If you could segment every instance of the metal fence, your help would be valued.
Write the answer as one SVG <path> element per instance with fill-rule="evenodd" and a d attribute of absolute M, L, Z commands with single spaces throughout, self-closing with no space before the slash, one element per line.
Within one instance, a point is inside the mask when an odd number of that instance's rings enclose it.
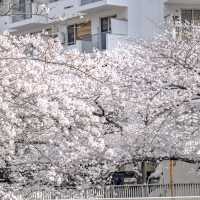
<path fill-rule="evenodd" d="M 105 199 L 91 198 L 88 200 L 200 200 L 200 196 L 186 196 L 182 197 L 151 197 L 135 198 L 126 198 L 120 199 L 116 198 L 110 199 Z M 47 200 L 46 198 L 42 199 L 37 199 L 29 198 L 25 199 L 17 198 L 17 200 Z M 62 199 L 56 198 L 56 200 L 65 200 L 67 199 Z M 77 200 L 84 200 L 81 198 L 79 199 Z"/>
<path fill-rule="evenodd" d="M 188 197 L 186 196 L 184 197 L 155 197 L 151 198 L 153 197 L 138 198 L 125 198 L 122 200 L 200 200 L 200 197 L 195 197 L 197 196 L 192 197 Z M 121 200 L 123 199 L 119 199 L 113 198 L 115 199 L 109 199 L 110 200 Z M 104 200 L 108 200 L 108 199 L 104 199 Z M 97 200 L 99 199 L 94 199 Z"/>
<path fill-rule="evenodd" d="M 80 190 L 76 189 L 60 188 L 56 190 L 51 190 L 47 191 L 42 189 L 27 191 L 22 193 L 18 192 L 17 197 L 18 195 L 18 200 L 28 199 L 37 200 L 42 200 L 63 199 L 92 199 L 90 198 L 99 199 L 107 199 L 111 200 L 118 199 L 131 199 L 135 198 L 136 199 L 140 198 L 143 199 L 147 198 L 153 199 L 157 199 L 156 197 L 169 197 L 183 197 L 187 196 L 187 198 L 191 199 L 194 197 L 198 199 L 200 196 L 200 183 L 193 183 L 189 184 L 177 184 L 171 185 L 167 184 L 163 185 L 131 185 L 115 186 L 93 187 L 85 189 Z M 165 198 L 168 199 L 170 198 Z"/>

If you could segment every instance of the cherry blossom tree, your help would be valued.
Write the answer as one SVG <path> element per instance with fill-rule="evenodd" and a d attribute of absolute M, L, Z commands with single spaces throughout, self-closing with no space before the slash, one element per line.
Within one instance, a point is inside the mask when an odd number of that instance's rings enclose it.
<path fill-rule="evenodd" d="M 128 44 L 116 50 L 110 55 L 110 61 L 106 62 L 115 69 L 116 75 L 112 81 L 112 90 L 110 93 L 116 92 L 114 96 L 102 97 L 102 103 L 109 114 L 118 111 L 117 118 L 117 122 L 120 126 L 122 132 L 118 139 L 119 145 L 113 144 L 114 148 L 120 152 L 120 160 L 126 162 L 156 161 L 168 159 L 181 160 L 193 163 L 199 162 L 199 66 L 199 26 L 189 25 L 186 24 L 181 26 L 181 30 L 175 39 L 171 31 L 167 31 L 163 34 L 157 37 L 152 41 L 128 42 Z"/>
<path fill-rule="evenodd" d="M 107 71 L 100 66 L 94 64 L 94 60 L 88 55 L 81 55 L 78 53 L 64 53 L 63 49 L 59 43 L 49 38 L 44 38 L 44 36 L 35 36 L 17 37 L 6 34 L 0 36 L 1 46 L 0 44 L 1 88 L 1 124 L 1 152 L 0 156 L 1 160 L 1 167 L 8 170 L 9 177 L 7 181 L 13 183 L 30 184 L 73 184 L 87 182 L 99 176 L 103 171 L 107 171 L 108 166 L 111 161 L 107 153 L 104 142 L 103 134 L 103 128 L 100 117 L 93 115 L 96 111 L 96 105 L 94 102 L 99 92 L 100 85 L 102 84 Z"/>
<path fill-rule="evenodd" d="M 159 161 L 168 159 L 181 160 L 193 163 L 199 162 L 199 46 L 199 27 L 193 26 L 191 30 L 186 27 L 180 38 L 174 38 L 171 32 L 166 32 L 152 41 L 125 41 L 121 47 L 112 51 L 100 52 L 95 52 L 91 54 L 83 54 L 65 51 L 59 42 L 42 35 L 29 35 L 22 37 L 18 37 L 5 34 L 0 36 L 0 149 L 1 167 L 7 178 L 5 182 L 23 186 L 41 185 L 52 186 L 86 185 L 99 182 L 103 184 L 107 176 L 121 165 L 129 163 L 135 164 L 134 170 L 140 176 L 137 163 L 147 161 Z"/>

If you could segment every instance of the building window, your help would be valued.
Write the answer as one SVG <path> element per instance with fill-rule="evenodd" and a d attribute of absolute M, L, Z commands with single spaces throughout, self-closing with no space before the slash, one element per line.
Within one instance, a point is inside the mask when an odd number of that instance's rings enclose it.
<path fill-rule="evenodd" d="M 91 22 L 89 21 L 90 22 L 80 23 L 82 24 L 77 24 L 76 29 L 77 30 L 76 33 L 76 39 L 79 40 L 87 40 L 91 38 Z"/>
<path fill-rule="evenodd" d="M 101 18 L 101 32 L 103 33 L 107 32 L 106 33 L 113 31 L 111 29 L 111 20 L 112 18 L 116 18 L 116 15 L 112 16 L 106 17 Z"/>
<path fill-rule="evenodd" d="M 68 45 L 74 45 L 76 42 L 76 25 L 74 24 L 75 25 L 71 25 L 67 27 L 68 35 Z"/>
<path fill-rule="evenodd" d="M 50 3 L 59 1 L 57 0 L 49 0 Z"/>
<path fill-rule="evenodd" d="M 115 172 L 111 174 L 111 184 L 114 185 L 127 185 L 136 184 L 137 182 L 138 175 L 133 171 L 118 171 L 120 172 Z"/>
<path fill-rule="evenodd" d="M 2 0 L 0 0 L 0 7 L 3 7 L 4 3 L 4 1 Z"/>
<path fill-rule="evenodd" d="M 200 22 L 200 10 L 193 10 L 193 20 L 194 24 L 199 24 Z"/>
<path fill-rule="evenodd" d="M 68 29 L 68 45 L 74 45 L 76 42 L 76 40 L 91 40 L 91 23 L 90 21 L 88 22 L 77 24 L 72 25 L 68 26 L 67 31 Z"/>
<path fill-rule="evenodd" d="M 181 18 L 182 22 L 189 22 L 190 24 L 194 23 L 192 24 L 200 24 L 200 8 L 199 10 L 197 9 L 182 9 L 181 12 Z"/>
<path fill-rule="evenodd" d="M 33 0 L 15 0 L 13 5 L 12 8 L 12 16 L 13 14 L 12 20 L 13 22 L 17 22 L 23 20 L 28 19 L 32 17 L 32 4 Z"/>

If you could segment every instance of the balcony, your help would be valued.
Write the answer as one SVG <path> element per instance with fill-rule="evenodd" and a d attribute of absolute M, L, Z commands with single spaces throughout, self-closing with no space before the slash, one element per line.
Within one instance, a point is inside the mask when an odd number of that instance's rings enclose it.
<path fill-rule="evenodd" d="M 114 34 L 110 33 L 99 33 L 97 34 L 96 34 L 77 40 L 76 41 L 73 45 L 68 45 L 67 48 L 69 50 L 75 50 L 86 53 L 90 53 L 94 51 L 95 50 L 103 51 L 104 50 L 110 50 L 118 47 L 118 45 L 122 42 L 127 39 L 127 35 Z"/>
<path fill-rule="evenodd" d="M 11 6 L 9 2 L 7 1 L 0 1 L 0 11 L 1 15 L 0 26 L 0 32 L 5 31 L 3 30 L 7 30 L 7 25 L 10 23 L 11 19 L 10 21 L 10 16 L 8 14 L 9 11 Z"/>
<path fill-rule="evenodd" d="M 24 4 L 26 5 L 21 4 L 19 5 L 15 5 L 12 11 L 12 22 L 13 23 L 9 24 L 9 29 L 12 31 L 24 31 L 36 28 L 39 26 L 41 26 L 47 24 L 47 14 L 46 14 L 42 5 L 34 3 L 29 3 L 31 4 Z"/>
<path fill-rule="evenodd" d="M 128 0 L 81 0 L 79 11 L 82 12 L 92 12 L 101 11 L 109 8 L 116 7 L 123 7 L 127 8 L 128 6 Z"/>
<path fill-rule="evenodd" d="M 24 20 L 32 18 L 32 14 L 33 12 L 32 7 L 32 3 L 26 3 L 24 4 L 20 3 L 18 4 L 13 4 L 12 9 L 12 21 L 13 23 Z"/>
<path fill-rule="evenodd" d="M 79 4 L 79 0 L 63 0 L 61 1 L 53 1 L 48 5 L 49 9 L 48 18 L 48 22 L 50 23 L 58 21 L 61 19 L 65 20 L 70 18 L 74 18 L 78 16 L 79 16 L 78 10 Z"/>
<path fill-rule="evenodd" d="M 69 49 L 75 49 L 81 52 L 87 52 L 85 53 L 91 52 L 96 49 L 97 50 L 107 50 L 112 49 L 118 47 L 118 46 L 122 41 L 126 40 L 128 33 L 128 23 L 127 21 L 114 18 L 111 18 L 111 31 L 109 32 L 103 32 L 95 34 L 91 34 L 91 33 L 78 39 L 75 38 L 73 42 L 66 48 Z"/>

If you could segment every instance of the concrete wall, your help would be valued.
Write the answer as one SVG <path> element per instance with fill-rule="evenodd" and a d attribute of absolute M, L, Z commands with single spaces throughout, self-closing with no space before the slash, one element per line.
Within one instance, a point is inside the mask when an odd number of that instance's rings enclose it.
<path fill-rule="evenodd" d="M 106 49 L 111 50 L 117 48 L 119 48 L 120 45 L 123 41 L 124 40 L 127 38 L 126 36 L 113 34 L 107 34 L 106 43 Z"/>
<path fill-rule="evenodd" d="M 7 16 L 1 16 L 0 19 L 0 32 L 7 30 L 8 26 L 8 25 L 11 21 L 11 17 Z M 10 9 L 9 8 L 9 4 L 11 4 L 11 0 L 2 0 L 2 3 L 0 5 L 0 14 L 3 15 L 6 13 L 7 14 L 8 14 Z"/>
<path fill-rule="evenodd" d="M 178 161 L 174 163 L 173 172 L 173 183 L 200 183 L 200 170 L 198 170 L 198 166 L 197 165 L 184 162 L 180 161 Z M 169 165 L 169 161 L 162 161 L 156 171 L 158 171 L 162 174 L 160 180 L 159 184 L 167 184 L 170 182 Z"/>
<path fill-rule="evenodd" d="M 130 0 L 107 0 L 107 3 L 110 5 L 125 6 L 127 6 L 128 5 L 128 1 Z"/>
<path fill-rule="evenodd" d="M 10 24 L 11 18 L 8 16 L 3 16 L 2 18 L 1 16 L 0 25 L 0 32 L 2 32 L 8 29 L 8 25 Z"/>
<path fill-rule="evenodd" d="M 114 19 L 111 19 L 112 34 L 124 35 L 128 35 L 128 21 L 124 20 L 121 20 L 113 18 Z"/>
<path fill-rule="evenodd" d="M 164 16 L 164 4 L 165 0 L 129 0 L 129 6 L 128 4 L 129 13 L 128 17 L 129 21 L 129 36 L 134 38 L 138 38 L 151 39 L 154 35 L 160 31 L 159 25 L 163 22 Z"/>

